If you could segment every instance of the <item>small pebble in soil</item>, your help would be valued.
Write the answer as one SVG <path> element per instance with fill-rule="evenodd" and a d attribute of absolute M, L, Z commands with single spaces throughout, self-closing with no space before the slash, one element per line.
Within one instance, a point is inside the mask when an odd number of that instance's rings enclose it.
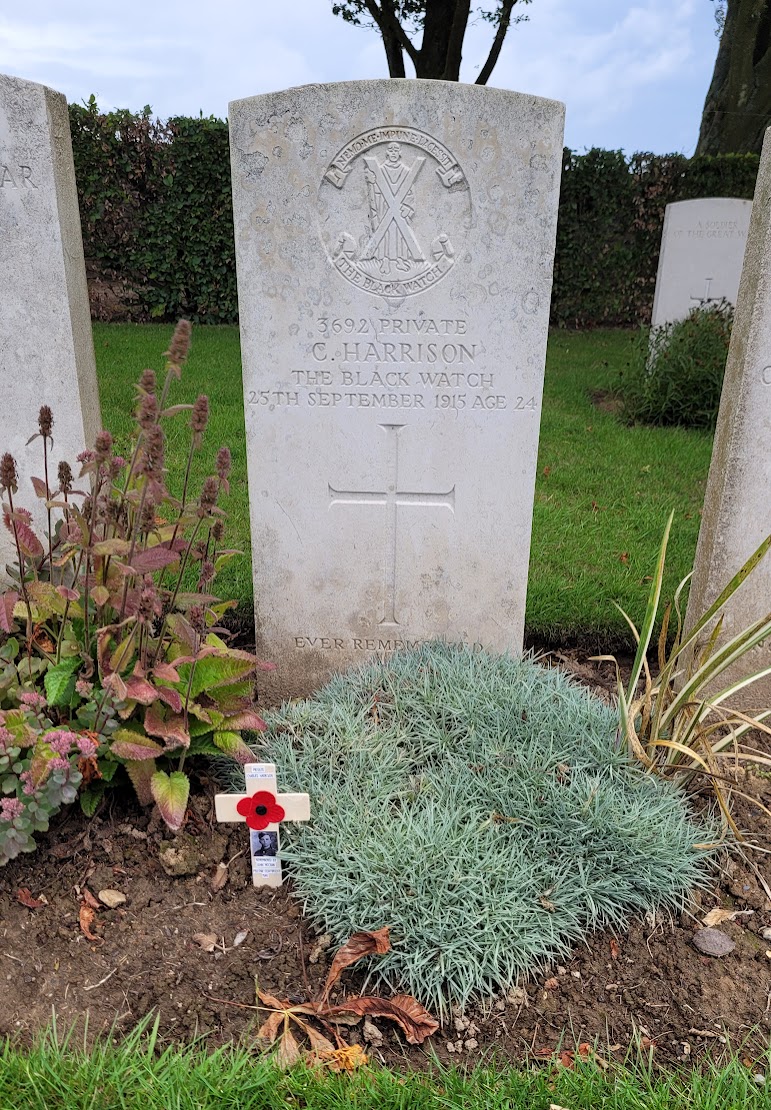
<path fill-rule="evenodd" d="M 321 956 L 333 943 L 333 936 L 329 933 L 323 933 L 316 941 L 308 957 L 310 963 L 318 963 Z"/>
<path fill-rule="evenodd" d="M 111 909 L 115 908 L 126 903 L 127 899 L 125 894 L 115 889 L 107 888 L 98 891 L 97 897 L 104 905 Z"/>
<path fill-rule="evenodd" d="M 771 941 L 771 927 L 766 927 L 761 930 L 760 936 L 765 940 Z"/>
<path fill-rule="evenodd" d="M 726 934 L 715 928 L 708 927 L 697 929 L 692 938 L 692 944 L 699 951 L 706 955 L 719 958 L 727 955 L 735 949 L 736 945 Z"/>

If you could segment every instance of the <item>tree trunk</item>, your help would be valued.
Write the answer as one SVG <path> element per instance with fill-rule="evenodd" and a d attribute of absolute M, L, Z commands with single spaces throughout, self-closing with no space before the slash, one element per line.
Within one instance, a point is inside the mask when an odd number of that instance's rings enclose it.
<path fill-rule="evenodd" d="M 462 39 L 470 8 L 470 0 L 427 0 L 421 47 L 415 65 L 417 78 L 459 81 Z M 460 12 L 461 26 L 460 42 L 456 45 L 453 51 L 454 56 L 450 58 L 450 45 L 458 9 L 465 10 L 465 17 Z"/>
<path fill-rule="evenodd" d="M 705 101 L 696 155 L 708 154 L 760 152 L 765 130 L 771 123 L 771 0 L 728 0 L 725 19 L 711 84 Z"/>

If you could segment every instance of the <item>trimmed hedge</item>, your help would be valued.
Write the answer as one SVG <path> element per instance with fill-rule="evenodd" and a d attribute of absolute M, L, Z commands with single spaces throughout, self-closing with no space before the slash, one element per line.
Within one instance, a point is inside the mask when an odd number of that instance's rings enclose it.
<path fill-rule="evenodd" d="M 204 323 L 232 323 L 238 319 L 227 122 L 214 118 L 173 117 L 165 122 L 151 119 L 151 110 L 101 113 L 93 96 L 86 105 L 69 106 L 85 253 L 89 264 L 93 314 L 101 319 L 172 320 L 182 316 Z M 564 327 L 633 326 L 650 321 L 664 207 L 672 201 L 719 195 L 752 198 L 759 159 L 755 154 L 689 158 L 679 155 L 636 154 L 627 159 L 622 152 L 593 149 L 582 155 L 564 150 L 551 324 Z M 110 296 L 100 296 L 96 289 L 109 286 Z"/>

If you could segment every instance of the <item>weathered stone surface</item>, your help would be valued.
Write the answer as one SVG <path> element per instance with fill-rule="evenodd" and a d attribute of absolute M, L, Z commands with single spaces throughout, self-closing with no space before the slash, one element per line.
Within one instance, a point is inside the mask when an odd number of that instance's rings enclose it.
<path fill-rule="evenodd" d="M 714 957 L 722 957 L 731 953 L 736 947 L 735 943 L 723 932 L 715 928 L 699 928 L 693 935 L 692 942 L 696 949 L 706 955 Z"/>
<path fill-rule="evenodd" d="M 268 698 L 309 692 L 337 669 L 430 637 L 518 651 L 521 647 L 562 145 L 563 107 L 555 102 L 493 89 L 442 82 L 384 80 L 306 87 L 234 102 L 229 109 L 259 652 L 280 665 L 275 680 L 265 683 Z"/>
<path fill-rule="evenodd" d="M 20 504 L 36 509 L 42 524 L 41 503 L 36 502 L 29 476 L 43 476 L 40 439 L 25 447 L 28 438 L 36 431 L 40 404 L 48 404 L 54 412 L 54 449 L 48 475 L 54 481 L 58 462 L 63 457 L 74 464 L 75 455 L 92 442 L 100 423 L 97 385 L 66 97 L 41 85 L 0 74 L 0 272 L 4 276 L 0 301 L 0 371 L 2 375 L 3 405 L 0 420 L 0 454 L 9 450 L 17 460 L 20 476 Z M 0 569 L 12 558 L 12 541 L 4 528 L 0 540 Z"/>
<path fill-rule="evenodd" d="M 745 258 L 725 376 L 685 624 L 691 628 L 771 530 L 771 132 L 767 131 L 760 165 Z M 771 611 L 771 554 L 761 563 L 734 596 L 725 612 L 723 639 L 727 639 Z M 771 666 L 771 642 L 765 641 L 730 671 L 722 685 Z M 736 696 L 732 703 L 746 709 L 771 708 L 771 678 L 767 677 Z"/>
<path fill-rule="evenodd" d="M 736 302 L 752 206 L 752 201 L 734 198 L 708 198 L 671 203 L 666 208 L 652 317 L 653 327 L 684 318 L 691 309 L 702 303 L 714 303 L 724 298 L 732 304 Z"/>

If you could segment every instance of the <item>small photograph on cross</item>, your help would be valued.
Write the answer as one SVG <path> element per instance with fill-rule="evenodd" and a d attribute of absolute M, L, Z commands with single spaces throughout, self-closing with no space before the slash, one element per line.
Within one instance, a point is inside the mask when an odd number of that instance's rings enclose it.
<path fill-rule="evenodd" d="M 251 846 L 252 857 L 276 857 L 278 850 L 278 833 L 274 832 L 250 830 Z"/>

